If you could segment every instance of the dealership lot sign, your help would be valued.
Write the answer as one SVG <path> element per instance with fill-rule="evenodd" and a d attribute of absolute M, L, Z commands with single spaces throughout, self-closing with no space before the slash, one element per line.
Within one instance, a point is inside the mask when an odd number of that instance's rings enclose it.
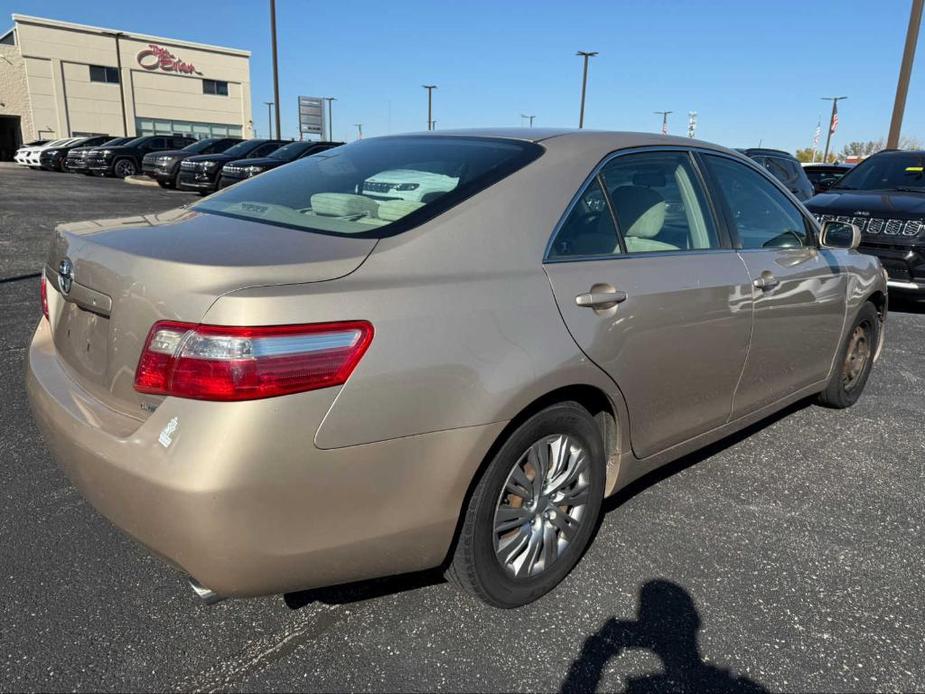
<path fill-rule="evenodd" d="M 165 48 L 155 44 L 149 44 L 147 48 L 139 52 L 136 57 L 138 64 L 143 68 L 147 70 L 159 70 L 169 72 L 175 72 L 183 74 L 202 74 L 193 64 L 182 61 Z"/>

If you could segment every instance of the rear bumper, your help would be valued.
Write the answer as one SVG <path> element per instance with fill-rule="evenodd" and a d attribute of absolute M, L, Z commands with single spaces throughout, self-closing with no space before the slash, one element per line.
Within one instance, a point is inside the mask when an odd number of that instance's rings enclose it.
<path fill-rule="evenodd" d="M 29 350 L 27 388 L 34 415 L 57 462 L 92 505 L 124 531 L 219 595 L 240 597 L 279 593 L 429 568 L 441 564 L 450 545 L 467 488 L 481 460 L 504 424 L 465 428 L 347 448 L 320 450 L 313 443 L 315 428 L 304 423 L 321 421 L 339 390 L 327 389 L 287 397 L 283 408 L 279 398 L 236 403 L 214 403 L 168 398 L 143 422 L 107 409 L 72 381 L 56 357 L 47 320 L 41 321 Z"/>

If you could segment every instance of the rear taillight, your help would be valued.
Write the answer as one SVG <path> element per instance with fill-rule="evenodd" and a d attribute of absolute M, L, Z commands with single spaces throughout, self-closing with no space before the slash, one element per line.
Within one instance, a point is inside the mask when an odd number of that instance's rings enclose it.
<path fill-rule="evenodd" d="M 367 349 L 373 337 L 373 325 L 364 321 L 257 327 L 235 327 L 200 325 L 168 321 L 155 323 L 149 333 L 135 375 L 135 388 L 138 392 L 207 400 L 232 401 L 265 398 L 339 385 L 346 381 Z"/>
<path fill-rule="evenodd" d="M 41 301 L 43 314 L 46 319 L 49 319 L 49 313 L 47 289 L 47 281 L 44 271 L 41 277 Z"/>

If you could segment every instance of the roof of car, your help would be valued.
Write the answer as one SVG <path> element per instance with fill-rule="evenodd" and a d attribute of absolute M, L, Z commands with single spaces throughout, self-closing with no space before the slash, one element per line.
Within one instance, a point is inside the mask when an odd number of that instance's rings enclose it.
<path fill-rule="evenodd" d="M 782 155 L 788 158 L 796 158 L 787 151 L 771 148 L 752 147 L 754 148 L 736 148 L 736 150 L 748 155 L 757 154 L 765 154 Z"/>
<path fill-rule="evenodd" d="M 557 144 L 581 143 L 587 145 L 598 144 L 615 149 L 644 146 L 696 146 L 728 152 L 733 150 L 711 143 L 686 137 L 640 132 L 558 128 L 475 128 L 471 129 L 438 130 L 404 133 L 383 137 L 424 136 L 478 137 L 514 139 L 536 143 L 555 140 Z"/>

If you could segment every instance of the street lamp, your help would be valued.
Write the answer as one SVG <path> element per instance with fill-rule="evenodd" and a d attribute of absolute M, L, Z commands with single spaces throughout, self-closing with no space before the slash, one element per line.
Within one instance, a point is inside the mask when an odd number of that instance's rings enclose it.
<path fill-rule="evenodd" d="M 433 130 L 434 123 L 432 119 L 432 91 L 437 88 L 437 85 L 422 85 L 422 87 L 426 89 L 428 94 L 428 116 L 427 120 L 428 126 L 428 130 Z"/>
<path fill-rule="evenodd" d="M 268 138 L 271 139 L 273 138 L 272 113 L 272 108 L 276 103 L 272 101 L 268 101 L 263 103 L 268 107 Z"/>
<path fill-rule="evenodd" d="M 362 123 L 358 123 L 354 124 L 358 131 L 358 135 L 357 140 L 362 140 L 363 138 Z"/>
<path fill-rule="evenodd" d="M 271 37 L 274 91 L 274 105 L 277 105 L 275 117 L 276 133 L 278 139 L 280 136 L 280 114 L 278 106 L 280 101 L 279 94 L 278 64 L 277 49 L 276 16 L 276 7 L 275 0 L 270 0 Z"/>
<path fill-rule="evenodd" d="M 333 127 L 332 104 L 333 101 L 338 100 L 334 97 L 324 97 L 324 100 L 328 102 L 328 141 L 333 141 Z"/>
<path fill-rule="evenodd" d="M 689 138 L 693 138 L 695 136 L 695 132 L 697 123 L 697 112 L 693 111 L 689 112 L 688 135 Z"/>
<path fill-rule="evenodd" d="M 535 117 L 535 115 L 531 115 L 521 114 L 521 118 L 530 120 L 529 121 L 529 127 L 533 128 L 533 121 Z"/>
<path fill-rule="evenodd" d="M 588 71 L 589 58 L 599 55 L 597 51 L 578 51 L 575 55 L 583 57 L 583 73 L 580 105 L 579 128 L 583 128 L 585 104 L 586 90 Z"/>
<path fill-rule="evenodd" d="M 654 113 L 663 117 L 662 122 L 662 134 L 668 134 L 668 115 L 674 112 L 672 111 L 655 111 Z"/>

